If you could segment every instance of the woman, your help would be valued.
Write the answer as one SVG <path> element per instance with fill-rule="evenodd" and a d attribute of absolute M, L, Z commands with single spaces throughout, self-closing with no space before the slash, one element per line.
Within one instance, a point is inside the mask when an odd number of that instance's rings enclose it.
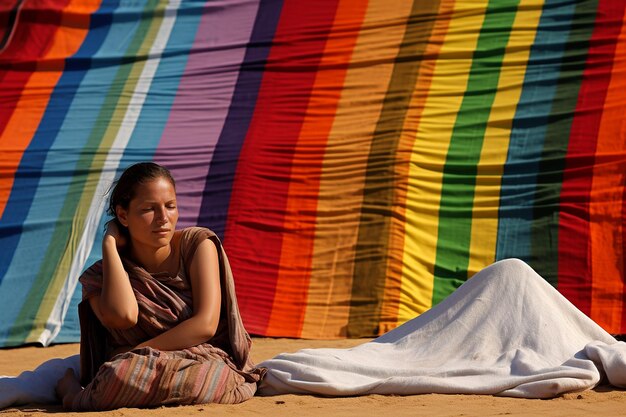
<path fill-rule="evenodd" d="M 79 307 L 81 330 L 81 370 L 80 381 L 70 368 L 58 383 L 57 392 L 67 410 L 101 410 L 114 408 L 215 402 L 222 403 L 237 403 L 252 397 L 265 370 L 253 367 L 248 357 L 251 341 L 242 324 L 236 301 L 231 272 L 226 256 L 217 237 L 210 230 L 198 227 L 176 230 L 178 214 L 174 179 L 166 168 L 150 162 L 134 164 L 124 171 L 110 194 L 108 212 L 113 218 L 108 224 L 102 243 L 102 259 L 90 267 L 80 278 L 83 289 L 83 300 Z"/>

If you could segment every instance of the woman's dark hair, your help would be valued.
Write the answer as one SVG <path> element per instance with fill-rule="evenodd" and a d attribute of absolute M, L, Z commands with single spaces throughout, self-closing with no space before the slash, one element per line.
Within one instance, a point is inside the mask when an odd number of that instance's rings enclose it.
<path fill-rule="evenodd" d="M 172 185 L 175 189 L 175 181 L 168 169 L 153 162 L 141 162 L 132 165 L 125 169 L 121 176 L 114 182 L 110 191 L 107 213 L 113 218 L 106 223 L 115 222 L 121 232 L 127 235 L 127 229 L 118 221 L 116 213 L 116 207 L 119 206 L 127 210 L 131 200 L 135 197 L 137 186 L 159 178 L 166 178 Z"/>

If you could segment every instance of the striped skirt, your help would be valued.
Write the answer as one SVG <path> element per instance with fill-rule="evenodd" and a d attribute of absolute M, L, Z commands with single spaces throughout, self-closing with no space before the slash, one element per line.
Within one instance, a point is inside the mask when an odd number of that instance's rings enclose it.
<path fill-rule="evenodd" d="M 148 407 L 164 405 L 176 405 L 210 403 L 239 403 L 252 397 L 256 391 L 258 378 L 251 377 L 250 373 L 239 371 L 225 352 L 208 344 L 204 344 L 178 351 L 160 351 L 147 347 L 119 354 L 101 366 L 93 380 L 74 398 L 73 410 L 106 410 L 124 407 Z"/>

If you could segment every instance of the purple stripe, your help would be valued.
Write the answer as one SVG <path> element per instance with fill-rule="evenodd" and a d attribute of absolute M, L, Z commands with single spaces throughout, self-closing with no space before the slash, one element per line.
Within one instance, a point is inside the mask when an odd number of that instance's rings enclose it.
<path fill-rule="evenodd" d="M 193 46 L 166 125 L 160 142 L 154 157 L 155 162 L 165 165 L 170 169 L 177 182 L 177 194 L 180 217 L 179 228 L 197 224 L 206 180 L 215 149 L 226 119 L 259 5 L 258 0 L 226 0 L 217 2 L 209 2 L 204 9 Z"/>
<path fill-rule="evenodd" d="M 282 0 L 262 1 L 259 8 L 250 41 L 244 60 L 230 110 L 216 148 L 214 161 L 211 165 L 206 182 L 198 224 L 212 229 L 221 239 L 225 238 L 226 219 L 229 211 L 232 188 L 241 150 L 253 115 L 259 90 L 263 76 L 265 66 L 282 9 Z"/>

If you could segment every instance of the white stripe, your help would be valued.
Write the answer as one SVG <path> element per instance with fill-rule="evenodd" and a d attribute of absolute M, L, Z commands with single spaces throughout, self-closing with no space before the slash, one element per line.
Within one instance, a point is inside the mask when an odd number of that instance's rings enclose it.
<path fill-rule="evenodd" d="M 70 304 L 79 276 L 84 268 L 94 242 L 94 237 L 105 209 L 106 200 L 104 196 L 113 181 L 122 156 L 138 120 L 144 102 L 166 46 L 176 19 L 181 0 L 170 0 L 164 11 L 163 20 L 149 54 L 149 58 L 146 62 L 128 107 L 119 131 L 108 154 L 103 167 L 100 179 L 93 197 L 87 216 L 84 229 L 69 271 L 44 329 L 38 340 L 43 346 L 48 346 L 61 330 L 62 324 Z"/>

